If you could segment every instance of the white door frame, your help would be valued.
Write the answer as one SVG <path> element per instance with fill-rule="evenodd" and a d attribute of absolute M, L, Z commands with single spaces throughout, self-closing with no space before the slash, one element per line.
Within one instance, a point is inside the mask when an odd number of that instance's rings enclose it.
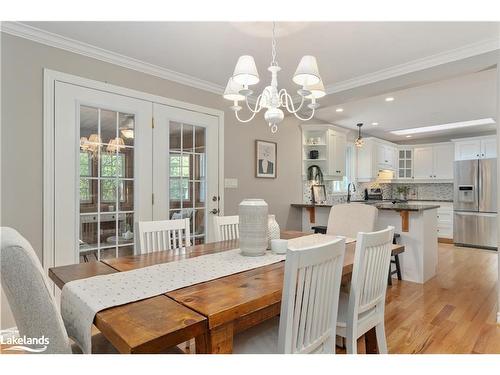
<path fill-rule="evenodd" d="M 55 255 L 54 248 L 55 214 L 54 205 L 55 199 L 54 195 L 55 173 L 55 157 L 54 153 L 55 147 L 54 131 L 55 125 L 55 82 L 62 82 L 111 93 L 175 107 L 211 115 L 218 118 L 219 128 L 219 137 L 218 141 L 219 151 L 219 176 L 220 214 L 223 215 L 224 199 L 224 115 L 223 111 L 188 103 L 110 84 L 48 69 L 43 69 L 43 76 L 43 202 L 43 227 L 42 231 L 43 237 L 43 252 L 42 263 L 45 270 L 54 265 Z"/>

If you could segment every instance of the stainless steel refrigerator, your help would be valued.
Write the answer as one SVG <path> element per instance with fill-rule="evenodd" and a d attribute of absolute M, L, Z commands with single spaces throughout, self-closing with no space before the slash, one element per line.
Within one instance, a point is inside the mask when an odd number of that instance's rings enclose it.
<path fill-rule="evenodd" d="M 454 232 L 453 239 L 455 244 L 483 248 L 497 248 L 497 162 L 496 158 L 475 160 L 455 161 L 454 166 L 454 222 L 453 220 Z"/>

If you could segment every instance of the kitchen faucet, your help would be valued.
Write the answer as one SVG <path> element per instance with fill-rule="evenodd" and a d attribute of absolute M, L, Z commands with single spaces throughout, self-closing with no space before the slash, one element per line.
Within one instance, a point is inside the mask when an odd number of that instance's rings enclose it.
<path fill-rule="evenodd" d="M 350 182 L 348 185 L 347 190 L 347 203 L 350 203 L 351 199 L 351 185 L 353 189 L 352 192 L 356 192 L 356 188 L 354 183 Z"/>

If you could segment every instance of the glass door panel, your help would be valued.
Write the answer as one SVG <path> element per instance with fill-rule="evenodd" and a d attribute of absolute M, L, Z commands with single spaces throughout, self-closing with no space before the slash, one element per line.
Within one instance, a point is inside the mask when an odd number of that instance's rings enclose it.
<path fill-rule="evenodd" d="M 99 108 L 80 106 L 80 148 L 79 152 L 80 180 L 79 193 L 80 221 L 79 260 L 83 262 L 133 254 L 134 248 L 133 225 L 134 199 L 134 131 L 135 115 Z"/>
<path fill-rule="evenodd" d="M 155 104 L 154 112 L 155 124 L 154 132 L 153 179 L 155 202 L 153 213 L 155 220 L 189 218 L 191 227 L 191 243 L 196 244 L 204 243 L 212 238 L 212 227 L 209 223 L 213 215 L 217 213 L 219 208 L 218 191 L 218 122 L 215 117 L 190 111 Z M 205 213 L 214 210 L 210 217 Z M 168 153 L 163 152 L 168 149 Z"/>

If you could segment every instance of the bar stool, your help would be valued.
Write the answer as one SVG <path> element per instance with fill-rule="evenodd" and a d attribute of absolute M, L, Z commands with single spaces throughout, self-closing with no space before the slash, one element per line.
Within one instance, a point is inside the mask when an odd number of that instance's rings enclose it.
<path fill-rule="evenodd" d="M 310 228 L 314 231 L 315 234 L 319 233 L 322 234 L 326 234 L 327 230 L 327 227 L 325 226 L 314 226 Z"/>
<path fill-rule="evenodd" d="M 399 255 L 397 254 L 392 254 L 390 263 L 388 279 L 388 285 L 392 285 L 392 275 L 397 274 L 397 278 L 398 280 L 402 280 L 401 269 L 399 259 Z M 398 243 L 401 236 L 399 233 L 394 233 L 393 240 L 393 244 L 397 244 Z M 396 265 L 394 270 L 392 270 L 392 264 Z"/>

